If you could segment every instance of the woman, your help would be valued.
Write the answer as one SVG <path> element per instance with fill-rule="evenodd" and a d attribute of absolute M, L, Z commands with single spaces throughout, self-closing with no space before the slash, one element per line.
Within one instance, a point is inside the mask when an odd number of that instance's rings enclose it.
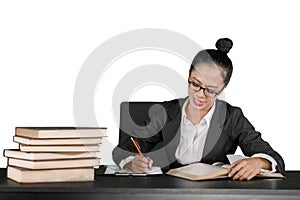
<path fill-rule="evenodd" d="M 202 162 L 211 164 L 215 162 L 220 162 L 228 163 L 226 156 L 228 154 L 234 154 L 238 145 L 248 158 L 237 161 L 231 165 L 229 175 L 235 180 L 250 180 L 263 169 L 284 173 L 284 162 L 280 155 L 266 142 L 262 139 L 260 135 L 243 114 L 240 108 L 232 106 L 226 102 L 217 99 L 219 95 L 227 86 L 230 80 L 233 69 L 232 63 L 227 54 L 231 49 L 233 44 L 231 40 L 227 38 L 217 40 L 216 49 L 208 49 L 200 51 L 195 57 L 190 67 L 188 81 L 189 86 L 188 91 L 188 97 L 167 102 L 163 102 L 161 107 L 156 109 L 150 117 L 152 123 L 145 128 L 133 131 L 140 148 L 146 153 L 147 157 L 132 153 L 136 151 L 128 136 L 120 139 L 119 144 L 113 151 L 113 160 L 123 168 L 127 168 L 135 172 L 144 172 L 150 169 L 153 163 L 162 167 L 172 168 L 196 162 Z"/>

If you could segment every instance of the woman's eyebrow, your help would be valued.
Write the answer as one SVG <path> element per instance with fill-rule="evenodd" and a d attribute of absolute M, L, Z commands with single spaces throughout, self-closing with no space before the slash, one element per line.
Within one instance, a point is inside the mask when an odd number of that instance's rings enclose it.
<path fill-rule="evenodd" d="M 192 79 L 193 79 L 200 83 L 200 84 L 204 84 L 202 82 L 195 77 L 192 77 Z M 219 88 L 217 86 L 209 85 L 207 85 L 207 87 L 214 88 Z M 206 85 L 206 84 L 205 83 L 205 85 Z"/>

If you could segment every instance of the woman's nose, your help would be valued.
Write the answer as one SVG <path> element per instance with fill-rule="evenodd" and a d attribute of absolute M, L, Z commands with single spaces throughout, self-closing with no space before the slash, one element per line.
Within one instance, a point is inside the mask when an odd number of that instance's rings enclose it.
<path fill-rule="evenodd" d="M 206 97 L 204 93 L 204 89 L 201 88 L 200 91 L 195 92 L 196 96 L 199 97 Z"/>

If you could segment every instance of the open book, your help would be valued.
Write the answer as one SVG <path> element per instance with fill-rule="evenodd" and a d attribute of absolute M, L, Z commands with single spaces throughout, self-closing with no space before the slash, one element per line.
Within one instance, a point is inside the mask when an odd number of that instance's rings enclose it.
<path fill-rule="evenodd" d="M 202 180 L 217 179 L 224 178 L 228 177 L 229 170 L 228 169 L 230 165 L 226 164 L 214 163 L 213 165 L 202 163 L 195 163 L 183 167 L 172 169 L 167 172 L 168 175 L 170 175 L 190 180 L 195 180 L 193 181 Z M 267 170 L 261 170 L 260 174 L 256 175 L 257 177 L 270 178 L 285 178 L 282 174 L 278 173 L 273 173 Z M 231 163 L 233 163 L 232 162 L 242 158 L 243 157 L 233 155 L 229 159 Z"/>
<path fill-rule="evenodd" d="M 170 175 L 190 180 L 206 180 L 211 179 L 226 178 L 228 173 L 228 169 L 224 168 L 221 166 L 217 166 L 201 163 L 195 163 L 183 167 L 172 169 L 167 172 L 168 175 Z"/>

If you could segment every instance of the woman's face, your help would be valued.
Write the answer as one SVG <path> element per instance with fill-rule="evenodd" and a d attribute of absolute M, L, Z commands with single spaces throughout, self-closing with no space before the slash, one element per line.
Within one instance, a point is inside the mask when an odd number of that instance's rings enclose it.
<path fill-rule="evenodd" d="M 216 100 L 218 95 L 214 97 L 208 97 L 204 94 L 204 90 L 202 89 L 199 91 L 195 91 L 191 88 L 197 88 L 197 86 L 201 86 L 203 88 L 208 88 L 210 92 L 215 92 L 219 94 L 225 86 L 224 85 L 224 79 L 222 75 L 225 73 L 223 69 L 217 66 L 206 64 L 201 64 L 196 66 L 194 70 L 191 73 L 189 77 L 189 81 L 191 82 L 188 89 L 189 103 L 190 108 L 199 110 L 200 111 L 208 112 L 213 105 L 214 101 Z M 208 91 L 205 92 L 208 93 Z"/>

